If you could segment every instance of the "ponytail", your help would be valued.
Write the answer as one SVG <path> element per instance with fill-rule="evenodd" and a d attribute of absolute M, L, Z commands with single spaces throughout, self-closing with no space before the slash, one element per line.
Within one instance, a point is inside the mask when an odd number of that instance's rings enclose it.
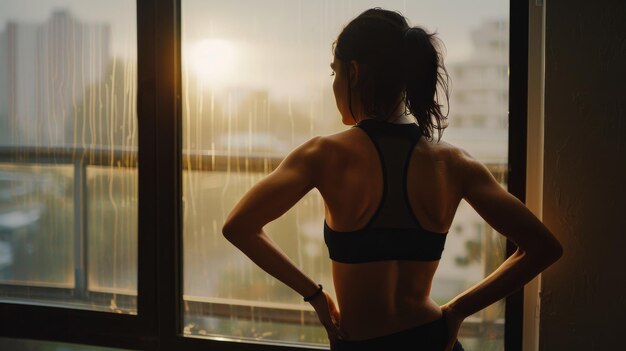
<path fill-rule="evenodd" d="M 443 62 L 443 58 L 437 47 L 440 42 L 435 33 L 428 33 L 420 27 L 410 27 L 404 31 L 404 51 L 405 93 L 404 99 L 405 107 L 416 119 L 418 124 L 421 128 L 424 136 L 429 140 L 433 139 L 434 130 L 438 131 L 438 141 L 443 131 L 447 126 L 447 118 L 449 107 L 444 115 L 440 101 L 441 93 L 449 103 L 449 77 Z"/>

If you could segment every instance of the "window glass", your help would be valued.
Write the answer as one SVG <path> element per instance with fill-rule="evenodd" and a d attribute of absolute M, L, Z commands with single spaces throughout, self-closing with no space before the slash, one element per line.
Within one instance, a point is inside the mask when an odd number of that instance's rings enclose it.
<path fill-rule="evenodd" d="M 449 121 L 451 126 L 443 133 L 443 140 L 462 147 L 487 164 L 497 178 L 506 186 L 508 124 L 506 103 L 500 100 L 508 94 L 508 76 L 486 72 L 505 72 L 508 66 L 508 2 L 492 0 L 473 1 L 357 1 L 339 0 L 297 1 L 281 0 L 259 1 L 216 1 L 182 0 L 183 176 L 183 263 L 184 335 L 241 339 L 320 346 L 327 343 L 326 336 L 310 306 L 302 301 L 301 297 L 257 267 L 223 238 L 220 231 L 226 216 L 243 193 L 274 168 L 288 152 L 313 136 L 329 134 L 344 130 L 333 96 L 329 65 L 332 58 L 331 46 L 344 25 L 365 9 L 377 6 L 402 12 L 414 24 L 438 32 L 446 47 L 445 61 L 452 80 Z M 480 280 L 496 268 L 504 259 L 505 242 L 463 201 L 452 227 L 432 289 L 432 298 L 442 304 Z M 265 228 L 269 234 L 301 268 L 333 294 L 330 266 L 322 232 L 323 202 L 318 192 L 313 190 L 288 212 Z M 503 350 L 504 303 L 498 303 L 468 318 L 459 336 L 467 350 Z"/>
<path fill-rule="evenodd" d="M 9 0 L 0 2 L 0 299 L 26 303 L 51 304 L 116 312 L 135 313 L 137 285 L 137 183 L 136 160 L 137 143 L 136 92 L 136 14 L 134 2 L 123 0 L 96 2 L 57 0 Z"/>

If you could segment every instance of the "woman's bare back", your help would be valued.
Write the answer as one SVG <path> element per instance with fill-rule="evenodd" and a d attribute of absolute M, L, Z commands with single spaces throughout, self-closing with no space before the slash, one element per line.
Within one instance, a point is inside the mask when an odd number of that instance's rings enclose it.
<path fill-rule="evenodd" d="M 441 309 L 430 297 L 431 284 L 439 261 L 401 261 L 393 260 L 352 264 L 333 261 L 332 268 L 338 304 L 341 314 L 340 327 L 354 340 L 365 339 L 388 334 L 432 321 L 441 317 Z M 374 214 L 380 203 L 383 191 L 383 180 L 381 164 L 376 148 L 365 132 L 358 128 L 352 128 L 343 132 L 324 137 L 319 144 L 326 159 L 318 175 L 317 187 L 325 201 L 325 216 L 327 224 L 336 231 L 353 231 L 363 228 Z M 434 143 L 421 138 L 415 147 L 410 160 L 407 177 L 407 191 L 411 208 L 423 228 L 436 233 L 447 233 L 462 196 L 460 187 L 454 173 L 455 157 L 461 154 L 460 150 L 444 142 Z"/>

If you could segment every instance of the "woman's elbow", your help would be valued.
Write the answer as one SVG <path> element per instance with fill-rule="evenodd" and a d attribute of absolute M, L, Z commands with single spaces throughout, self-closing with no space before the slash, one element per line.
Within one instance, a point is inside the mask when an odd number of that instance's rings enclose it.
<path fill-rule="evenodd" d="M 222 228 L 222 235 L 230 242 L 235 245 L 241 242 L 250 238 L 254 234 L 258 232 L 249 222 L 241 220 L 235 218 L 231 218 L 225 222 Z"/>
<path fill-rule="evenodd" d="M 549 251 L 549 255 L 551 260 L 551 264 L 559 260 L 563 255 L 564 251 L 562 246 L 559 242 L 555 240 L 555 242 L 552 246 L 552 247 Z"/>
<path fill-rule="evenodd" d="M 232 243 L 237 240 L 238 234 L 241 230 L 238 230 L 238 225 L 236 221 L 228 220 L 230 221 L 225 222 L 222 228 L 222 234 L 228 241 Z"/>
<path fill-rule="evenodd" d="M 537 241 L 533 244 L 522 247 L 518 247 L 518 254 L 524 256 L 536 265 L 542 270 L 553 264 L 561 258 L 563 254 L 563 247 L 553 236 L 546 240 Z"/>
<path fill-rule="evenodd" d="M 562 256 L 564 251 L 562 245 L 554 238 L 548 242 L 544 243 L 538 251 L 538 255 L 539 259 L 543 264 L 546 268 L 554 263 L 559 260 Z"/>

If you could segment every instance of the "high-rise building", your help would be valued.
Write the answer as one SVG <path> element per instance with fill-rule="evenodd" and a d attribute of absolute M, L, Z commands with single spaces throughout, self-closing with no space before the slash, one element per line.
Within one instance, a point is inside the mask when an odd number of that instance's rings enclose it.
<path fill-rule="evenodd" d="M 110 52 L 110 26 L 106 24 L 82 24 L 64 9 L 52 13 L 51 17 L 43 24 L 8 22 L 0 36 L 0 125 L 3 129 L 3 143 L 34 146 L 58 146 L 68 144 L 72 137 L 68 133 L 74 123 L 77 106 L 82 106 L 84 99 L 90 99 L 89 93 L 93 84 L 102 80 L 107 76 Z"/>
<path fill-rule="evenodd" d="M 452 79 L 452 85 L 450 101 L 451 108 L 450 117 L 450 125 L 457 128 L 507 129 L 508 125 L 508 76 L 509 54 L 509 26 L 507 20 L 491 20 L 484 22 L 470 33 L 474 49 L 472 54 L 467 60 L 457 63 L 451 64 L 449 68 Z"/>

